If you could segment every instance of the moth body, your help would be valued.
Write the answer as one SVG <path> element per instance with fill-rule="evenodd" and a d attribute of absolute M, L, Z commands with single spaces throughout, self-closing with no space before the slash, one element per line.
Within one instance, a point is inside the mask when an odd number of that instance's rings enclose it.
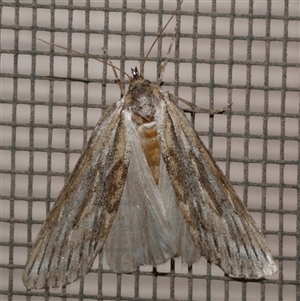
<path fill-rule="evenodd" d="M 155 102 L 158 102 L 162 98 L 161 93 L 157 87 L 158 86 L 153 85 L 148 81 L 141 78 L 131 84 L 127 93 L 124 98 L 132 111 L 132 119 L 136 127 L 144 153 L 156 184 L 158 184 L 159 180 L 160 167 L 161 153 L 155 118 Z"/>

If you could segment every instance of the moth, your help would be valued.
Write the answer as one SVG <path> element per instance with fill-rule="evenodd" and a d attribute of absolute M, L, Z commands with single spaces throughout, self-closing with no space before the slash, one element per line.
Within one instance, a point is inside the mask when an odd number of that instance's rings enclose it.
<path fill-rule="evenodd" d="M 72 282 L 89 272 L 97 255 L 103 253 L 110 268 L 117 273 L 129 273 L 144 265 L 157 266 L 176 256 L 181 256 L 183 264 L 191 265 L 196 262 L 203 256 L 210 262 L 216 264 L 228 275 L 245 278 L 265 278 L 276 272 L 277 268 L 266 240 L 234 190 L 191 125 L 182 109 L 177 104 L 177 97 L 161 89 L 162 76 L 167 64 L 167 59 L 162 67 L 157 84 L 152 84 L 135 67 L 129 77 L 130 83 L 127 92 L 113 68 L 122 95 L 121 99 L 108 108 L 98 122 L 71 175 L 58 196 L 29 253 L 23 276 L 23 282 L 27 288 L 58 287 Z"/>

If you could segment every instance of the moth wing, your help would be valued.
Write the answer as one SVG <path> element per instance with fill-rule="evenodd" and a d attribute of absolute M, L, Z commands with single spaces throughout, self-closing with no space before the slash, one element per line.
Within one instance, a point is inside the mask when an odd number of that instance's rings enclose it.
<path fill-rule="evenodd" d="M 61 191 L 34 243 L 30 251 L 23 275 L 23 281 L 26 287 L 33 288 L 56 287 L 70 283 L 88 272 L 92 265 L 96 255 L 100 252 L 116 214 L 125 182 L 128 165 L 127 155 L 130 150 L 128 143 L 128 136 L 130 135 L 125 127 L 123 112 L 123 100 L 120 100 L 106 111 L 98 123 L 89 140 L 70 177 Z"/>
<path fill-rule="evenodd" d="M 107 263 L 111 269 L 118 273 L 131 272 L 141 265 L 151 265 L 156 266 L 163 263 L 176 255 L 177 250 L 171 225 L 168 219 L 168 211 L 167 202 L 163 199 L 158 187 L 155 182 L 145 156 L 140 140 L 139 136 L 133 124 L 132 120 L 128 117 L 128 127 L 132 128 L 130 137 L 131 141 L 131 146 L 130 161 L 126 181 L 118 212 L 104 246 L 104 252 Z"/>
<path fill-rule="evenodd" d="M 176 195 L 172 184 L 169 175 L 166 165 L 164 160 L 161 160 L 159 186 L 159 188 L 164 205 L 166 209 L 167 219 L 171 227 L 172 231 L 172 235 L 177 250 L 176 255 L 181 257 L 182 263 L 186 265 L 190 265 L 196 262 L 200 259 L 201 255 L 199 251 L 196 247 L 192 240 L 189 230 L 181 212 L 178 206 L 176 199 Z"/>
<path fill-rule="evenodd" d="M 207 149 L 190 124 L 182 110 L 165 94 L 164 100 L 158 104 L 157 125 L 162 153 L 176 196 L 178 204 L 196 247 L 208 260 L 223 269 L 225 273 L 244 278 L 261 278 L 274 274 L 277 269 L 272 257 L 269 246 L 261 232 L 228 181 L 214 161 Z"/>

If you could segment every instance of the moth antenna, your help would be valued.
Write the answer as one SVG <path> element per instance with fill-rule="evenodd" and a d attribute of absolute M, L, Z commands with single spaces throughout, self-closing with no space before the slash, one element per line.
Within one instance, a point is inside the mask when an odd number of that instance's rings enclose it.
<path fill-rule="evenodd" d="M 159 77 L 157 83 L 158 86 L 160 86 L 163 80 L 163 76 L 167 65 L 169 60 L 171 51 L 175 40 L 176 31 L 179 26 L 179 19 L 177 19 L 176 24 L 176 28 L 175 26 L 174 32 L 172 36 L 172 39 L 170 44 L 169 47 L 166 57 L 163 63 L 159 68 Z"/>
<path fill-rule="evenodd" d="M 161 36 L 164 31 L 171 21 L 172 19 L 180 8 L 184 0 L 182 0 L 177 7 L 168 21 L 157 36 L 153 43 L 152 44 L 142 64 L 141 63 L 140 73 L 143 77 L 144 75 L 144 67 L 145 63 L 147 60 L 153 48 L 157 41 Z"/>
<path fill-rule="evenodd" d="M 99 59 L 94 56 L 90 56 L 89 54 L 88 58 L 94 59 L 95 60 L 112 67 L 115 73 L 115 69 L 116 69 L 123 73 L 127 76 L 130 81 L 131 77 L 131 76 L 124 71 L 123 71 L 119 68 L 113 65 L 110 60 L 107 62 L 103 60 Z M 38 38 L 36 39 L 39 40 L 46 44 L 50 45 L 51 46 L 55 46 L 62 49 L 66 50 L 66 51 L 78 54 L 83 57 L 86 57 L 86 55 L 85 54 L 74 50 L 70 50 L 67 48 L 60 45 L 54 43 L 50 43 L 42 39 Z"/>

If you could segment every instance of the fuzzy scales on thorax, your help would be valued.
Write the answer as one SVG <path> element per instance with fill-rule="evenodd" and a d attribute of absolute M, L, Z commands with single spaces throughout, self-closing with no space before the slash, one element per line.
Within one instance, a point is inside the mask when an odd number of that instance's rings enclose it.
<path fill-rule="evenodd" d="M 128 91 L 125 96 L 125 101 L 131 108 L 133 115 L 133 120 L 136 126 L 144 153 L 156 184 L 159 184 L 160 163 L 161 157 L 161 151 L 159 143 L 157 129 L 155 119 L 155 103 L 159 101 L 162 97 L 161 92 L 158 86 L 152 85 L 149 81 L 142 78 L 138 78 L 133 80 L 129 87 Z"/>

